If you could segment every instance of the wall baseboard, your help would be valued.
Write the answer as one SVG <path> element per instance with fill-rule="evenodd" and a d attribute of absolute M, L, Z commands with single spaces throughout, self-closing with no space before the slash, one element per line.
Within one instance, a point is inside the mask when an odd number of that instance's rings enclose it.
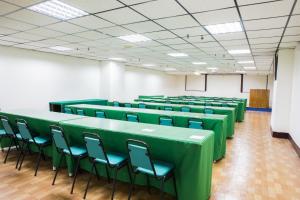
<path fill-rule="evenodd" d="M 281 132 L 277 132 L 272 130 L 272 127 L 271 129 L 271 133 L 272 137 L 276 138 L 287 139 L 291 142 L 292 145 L 298 156 L 299 158 L 300 156 L 300 148 L 293 139 L 290 135 L 289 133 Z"/>

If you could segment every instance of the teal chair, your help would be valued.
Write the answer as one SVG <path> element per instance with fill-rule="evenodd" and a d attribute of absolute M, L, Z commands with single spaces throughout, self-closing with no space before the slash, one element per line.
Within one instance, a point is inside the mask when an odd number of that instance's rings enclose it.
<path fill-rule="evenodd" d="M 205 106 L 212 106 L 212 104 L 210 103 L 205 103 Z"/>
<path fill-rule="evenodd" d="M 138 106 L 138 108 L 141 108 L 146 109 L 146 105 L 142 103 L 139 103 Z"/>
<path fill-rule="evenodd" d="M 60 168 L 61 167 L 62 159 L 67 156 L 70 156 L 72 160 L 75 160 L 75 172 L 72 185 L 71 192 L 69 193 L 73 194 L 73 191 L 75 184 L 79 168 L 80 162 L 80 160 L 86 157 L 87 156 L 87 152 L 85 148 L 77 146 L 70 146 L 68 142 L 65 138 L 64 132 L 62 128 L 58 126 L 54 125 L 50 125 L 50 128 L 52 136 L 56 149 L 61 155 L 55 174 L 52 184 L 53 186 L 55 183 L 55 181 Z"/>
<path fill-rule="evenodd" d="M 189 105 L 194 105 L 196 103 L 192 102 L 188 102 Z"/>
<path fill-rule="evenodd" d="M 104 111 L 96 111 L 95 114 L 96 117 L 99 118 L 106 118 L 106 115 Z"/>
<path fill-rule="evenodd" d="M 135 114 L 126 114 L 126 120 L 132 122 L 139 122 L 138 116 Z"/>
<path fill-rule="evenodd" d="M 226 103 L 222 103 L 222 107 L 228 107 L 230 106 Z"/>
<path fill-rule="evenodd" d="M 126 103 L 125 102 L 124 107 L 131 108 L 133 106 L 129 103 Z"/>
<path fill-rule="evenodd" d="M 64 111 L 64 113 L 70 114 L 74 114 L 73 113 L 71 108 L 66 108 L 65 106 Z"/>
<path fill-rule="evenodd" d="M 120 153 L 112 152 L 107 152 L 105 148 L 104 147 L 102 140 L 99 136 L 93 133 L 84 133 L 84 139 L 89 158 L 92 165 L 90 172 L 90 174 L 86 187 L 83 199 L 87 198 L 86 197 L 89 186 L 91 180 L 93 175 L 93 173 L 94 169 L 98 178 L 99 174 L 96 165 L 99 164 L 105 165 L 107 177 L 109 181 L 110 179 L 108 168 L 109 168 L 113 170 L 113 180 L 112 193 L 111 200 L 114 198 L 116 182 L 118 171 L 124 167 L 127 167 L 128 175 L 131 183 L 131 177 L 129 168 L 128 163 L 128 156 Z"/>
<path fill-rule="evenodd" d="M 22 139 L 19 133 L 15 133 L 7 117 L 5 116 L 0 116 L 1 122 L 4 129 L 0 129 L 0 144 L 2 140 L 2 139 L 6 138 L 10 139 L 10 144 L 9 142 L 8 150 L 5 157 L 4 162 L 5 163 L 6 163 L 8 156 L 11 150 L 11 148 L 13 144 L 15 145 L 17 150 L 19 150 L 18 140 Z M 17 135 L 19 136 L 17 139 Z"/>
<path fill-rule="evenodd" d="M 114 107 L 119 107 L 120 106 L 119 103 L 120 102 L 114 101 L 113 104 Z"/>
<path fill-rule="evenodd" d="M 164 116 L 160 116 L 162 117 L 159 117 L 159 123 L 160 125 L 169 126 L 173 126 L 173 119 L 169 117 Z"/>
<path fill-rule="evenodd" d="M 51 141 L 49 137 L 45 136 L 33 136 L 31 131 L 27 123 L 24 119 L 16 119 L 16 123 L 20 134 L 22 139 L 21 140 L 23 144 L 24 145 L 20 145 L 20 152 L 17 163 L 20 161 L 20 164 L 18 169 L 20 172 L 23 162 L 28 150 L 30 152 L 29 145 L 35 145 L 38 149 L 38 155 L 36 163 L 35 172 L 34 176 L 37 176 L 37 172 L 40 164 L 41 157 L 45 158 L 44 148 L 51 145 Z M 26 151 L 24 146 L 28 146 Z"/>
<path fill-rule="evenodd" d="M 181 107 L 181 112 L 191 112 L 191 108 L 189 107 Z"/>
<path fill-rule="evenodd" d="M 205 114 L 214 114 L 214 113 L 213 109 L 205 108 L 204 111 Z"/>
<path fill-rule="evenodd" d="M 84 110 L 80 109 L 77 109 L 76 111 L 77 115 L 85 116 L 83 115 L 85 115 Z"/>
<path fill-rule="evenodd" d="M 171 107 L 166 106 L 165 108 L 164 106 L 164 110 L 169 111 L 173 111 L 173 108 Z"/>
<path fill-rule="evenodd" d="M 133 177 L 130 191 L 128 199 L 129 200 L 131 199 L 132 193 L 134 186 L 136 175 L 140 174 L 144 174 L 147 178 L 147 183 L 150 192 L 149 176 L 153 177 L 157 180 L 161 182 L 160 187 L 160 199 L 162 200 L 164 195 L 164 185 L 166 181 L 172 178 L 173 179 L 174 191 L 177 200 L 177 191 L 175 175 L 174 173 L 175 167 L 173 164 L 158 160 L 153 160 L 150 152 L 149 147 L 145 142 L 131 139 L 127 139 L 127 147 L 131 165 L 131 169 L 133 173 Z"/>
<path fill-rule="evenodd" d="M 199 121 L 191 119 L 188 121 L 188 128 L 199 129 L 203 129 L 203 122 L 201 121 Z"/>

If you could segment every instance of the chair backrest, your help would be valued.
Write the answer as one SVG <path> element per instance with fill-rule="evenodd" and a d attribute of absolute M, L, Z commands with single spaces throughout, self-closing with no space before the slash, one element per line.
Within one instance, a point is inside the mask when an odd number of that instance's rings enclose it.
<path fill-rule="evenodd" d="M 118 107 L 119 107 L 119 102 L 115 101 L 113 102 L 113 106 Z"/>
<path fill-rule="evenodd" d="M 63 129 L 61 127 L 54 125 L 50 125 L 50 131 L 52 135 L 53 140 L 57 149 L 62 150 L 66 150 L 70 151 L 71 154 L 71 152 L 69 146 L 64 136 Z"/>
<path fill-rule="evenodd" d="M 131 108 L 133 106 L 129 103 L 126 103 L 125 102 L 124 107 Z"/>
<path fill-rule="evenodd" d="M 169 126 L 173 126 L 173 122 L 172 118 L 168 117 L 160 117 L 159 120 L 159 124 L 162 125 Z"/>
<path fill-rule="evenodd" d="M 85 114 L 84 115 L 84 110 L 80 109 L 77 109 L 76 111 L 78 116 L 79 115 L 84 116 Z"/>
<path fill-rule="evenodd" d="M 126 117 L 127 121 L 134 122 L 139 122 L 138 116 L 135 114 L 126 114 Z"/>
<path fill-rule="evenodd" d="M 227 107 L 230 106 L 226 103 L 222 103 L 222 107 Z"/>
<path fill-rule="evenodd" d="M 138 106 L 140 108 L 146 108 L 146 105 L 142 103 L 139 103 Z"/>
<path fill-rule="evenodd" d="M 164 110 L 168 111 L 172 111 L 174 109 L 171 107 L 166 107 L 168 106 L 164 107 Z"/>
<path fill-rule="evenodd" d="M 189 121 L 189 125 L 188 126 L 189 128 L 198 129 L 203 129 L 203 122 L 202 121 L 198 121 L 191 119 Z"/>
<path fill-rule="evenodd" d="M 181 112 L 191 112 L 191 111 L 190 107 L 181 107 Z"/>
<path fill-rule="evenodd" d="M 9 135 L 14 136 L 15 134 L 13 130 L 7 117 L 5 116 L 0 116 L 2 124 L 3 127 L 7 135 Z"/>
<path fill-rule="evenodd" d="M 73 113 L 71 108 L 66 108 L 65 106 L 64 111 L 64 113 L 70 114 L 74 114 Z"/>
<path fill-rule="evenodd" d="M 19 130 L 19 132 L 22 138 L 26 140 L 33 140 L 33 138 L 31 134 L 26 121 L 22 119 L 16 119 L 16 123 Z"/>
<path fill-rule="evenodd" d="M 212 104 L 211 103 L 207 103 L 206 101 L 205 106 L 212 106 Z"/>
<path fill-rule="evenodd" d="M 96 111 L 96 114 L 95 114 L 97 118 L 106 118 L 105 112 L 103 111 Z"/>
<path fill-rule="evenodd" d="M 188 102 L 189 105 L 194 105 L 194 102 Z"/>
<path fill-rule="evenodd" d="M 211 109 L 205 108 L 204 111 L 205 114 L 214 114 L 214 111 Z"/>
<path fill-rule="evenodd" d="M 143 172 L 150 173 L 156 176 L 155 168 L 154 168 L 153 164 L 149 150 L 149 148 L 147 144 L 141 141 L 129 139 L 127 141 L 127 147 L 131 165 L 134 172 L 137 168 L 138 169 Z"/>
<path fill-rule="evenodd" d="M 99 136 L 93 133 L 83 133 L 87 151 L 90 158 L 97 159 L 97 161 L 98 161 L 105 164 L 109 164 L 109 161 L 105 152 L 105 151 L 102 140 L 101 139 Z"/>

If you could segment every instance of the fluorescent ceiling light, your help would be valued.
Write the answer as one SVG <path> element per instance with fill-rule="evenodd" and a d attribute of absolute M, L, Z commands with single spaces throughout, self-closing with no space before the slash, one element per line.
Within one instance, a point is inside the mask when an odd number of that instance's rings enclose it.
<path fill-rule="evenodd" d="M 169 56 L 176 57 L 186 57 L 189 56 L 185 53 L 168 53 Z"/>
<path fill-rule="evenodd" d="M 173 68 L 169 67 L 164 69 L 166 71 L 176 71 L 176 68 Z"/>
<path fill-rule="evenodd" d="M 200 75 L 206 73 L 205 71 L 197 71 L 193 73 L 196 75 Z"/>
<path fill-rule="evenodd" d="M 192 64 L 197 65 L 206 65 L 208 63 L 204 62 L 192 62 Z"/>
<path fill-rule="evenodd" d="M 107 58 L 110 60 L 117 61 L 125 61 L 125 59 L 124 58 L 116 57 Z"/>
<path fill-rule="evenodd" d="M 67 20 L 79 17 L 86 15 L 88 15 L 88 13 L 74 7 L 68 5 L 57 0 L 50 0 L 30 7 L 27 9 L 43 14 L 57 18 L 63 20 Z"/>
<path fill-rule="evenodd" d="M 132 34 L 134 35 L 129 35 L 117 37 L 120 39 L 130 42 L 134 43 L 141 42 L 150 41 L 151 39 L 139 34 Z"/>
<path fill-rule="evenodd" d="M 246 72 L 247 71 L 240 70 L 236 70 L 236 73 L 245 74 Z"/>
<path fill-rule="evenodd" d="M 251 64 L 255 62 L 251 60 L 249 61 L 238 61 L 239 64 Z"/>
<path fill-rule="evenodd" d="M 143 66 L 148 67 L 154 67 L 156 65 L 152 64 L 143 64 Z"/>
<path fill-rule="evenodd" d="M 234 22 L 232 23 L 226 23 L 222 24 L 210 25 L 205 26 L 206 29 L 212 34 L 221 34 L 226 33 L 241 32 L 242 30 L 242 28 L 240 22 Z"/>
<path fill-rule="evenodd" d="M 250 50 L 248 49 L 242 49 L 238 50 L 228 50 L 228 53 L 231 54 L 249 54 L 250 52 Z"/>
<path fill-rule="evenodd" d="M 215 67 L 209 67 L 206 69 L 211 70 L 217 70 L 219 68 Z"/>
<path fill-rule="evenodd" d="M 73 50 L 71 48 L 60 46 L 53 46 L 55 47 L 50 47 L 50 49 L 61 51 L 68 51 Z"/>
<path fill-rule="evenodd" d="M 257 68 L 253 66 L 254 67 L 244 67 L 245 70 L 255 70 Z"/>

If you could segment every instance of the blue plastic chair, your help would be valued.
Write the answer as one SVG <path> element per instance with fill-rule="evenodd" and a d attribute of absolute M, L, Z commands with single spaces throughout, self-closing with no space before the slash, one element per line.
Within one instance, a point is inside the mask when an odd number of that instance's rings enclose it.
<path fill-rule="evenodd" d="M 94 169 L 95 169 L 97 177 L 99 178 L 99 174 L 98 171 L 96 167 L 97 164 L 101 164 L 105 165 L 107 177 L 109 181 L 110 179 L 109 173 L 107 168 L 111 168 L 114 172 L 112 194 L 111 199 L 113 200 L 115 192 L 116 181 L 117 177 L 118 171 L 124 167 L 127 167 L 128 173 L 131 182 L 131 177 L 129 168 L 128 163 L 128 156 L 120 153 L 112 152 L 106 152 L 101 138 L 97 135 L 93 133 L 84 133 L 84 139 L 89 158 L 92 163 L 92 167 L 91 167 L 89 180 L 88 180 L 84 195 L 84 200 L 86 197 L 90 182 L 92 178 Z"/>
<path fill-rule="evenodd" d="M 8 150 L 5 157 L 4 162 L 5 163 L 6 163 L 8 156 L 11 150 L 11 148 L 13 144 L 15 145 L 17 150 L 19 150 L 19 147 L 17 135 L 19 136 L 19 139 L 21 139 L 19 133 L 15 133 L 7 117 L 5 116 L 0 116 L 1 122 L 4 129 L 0 129 L 0 144 L 2 140 L 2 139 L 6 138 L 10 139 L 10 144 L 9 142 Z"/>
<path fill-rule="evenodd" d="M 181 112 L 191 112 L 191 108 L 189 107 L 181 107 Z"/>
<path fill-rule="evenodd" d="M 133 171 L 133 177 L 130 191 L 128 200 L 130 200 L 134 186 L 136 175 L 140 173 L 146 175 L 147 179 L 148 189 L 150 193 L 149 175 L 153 177 L 157 180 L 161 182 L 160 193 L 160 199 L 163 200 L 164 190 L 164 186 L 165 182 L 171 178 L 173 178 L 174 189 L 176 198 L 177 200 L 177 191 L 175 175 L 174 173 L 175 167 L 173 164 L 157 160 L 153 160 L 150 152 L 149 147 L 145 142 L 131 139 L 127 139 L 127 147 L 131 165 L 132 173 Z"/>
<path fill-rule="evenodd" d="M 73 114 L 72 109 L 71 108 L 67 108 L 65 107 L 64 109 L 64 113 L 69 114 Z"/>
<path fill-rule="evenodd" d="M 146 109 L 146 105 L 142 103 L 139 103 L 138 106 L 140 108 Z"/>
<path fill-rule="evenodd" d="M 106 118 L 106 115 L 104 111 L 96 111 L 95 116 L 98 118 Z"/>
<path fill-rule="evenodd" d="M 135 114 L 126 114 L 126 120 L 132 122 L 139 122 L 138 116 Z"/>
<path fill-rule="evenodd" d="M 23 145 L 20 145 L 20 153 L 18 158 L 17 165 L 18 166 L 19 161 L 21 161 L 18 169 L 20 172 L 25 157 L 27 153 L 28 149 L 29 153 L 30 151 L 29 145 L 33 144 L 34 145 L 39 148 L 38 149 L 38 155 L 35 169 L 35 173 L 34 176 L 37 176 L 37 173 L 42 155 L 45 161 L 45 157 L 44 148 L 50 145 L 51 145 L 51 141 L 49 137 L 40 135 L 38 136 L 33 136 L 26 121 L 23 119 L 16 119 L 16 123 L 20 134 Z M 26 151 L 24 146 L 28 146 Z"/>
<path fill-rule="evenodd" d="M 191 119 L 188 121 L 188 126 L 189 128 L 198 129 L 203 129 L 203 122 L 201 121 L 199 121 Z"/>
<path fill-rule="evenodd" d="M 204 111 L 205 114 L 214 114 L 214 113 L 213 109 L 211 109 L 205 108 Z"/>
<path fill-rule="evenodd" d="M 164 107 L 164 110 L 169 111 L 173 111 L 173 108 L 171 107 Z"/>
<path fill-rule="evenodd" d="M 84 110 L 80 109 L 77 109 L 76 111 L 78 116 L 79 115 L 84 116 L 85 115 Z"/>
<path fill-rule="evenodd" d="M 169 126 L 173 126 L 173 122 L 172 118 L 163 116 L 161 117 L 159 117 L 159 124 L 162 125 Z"/>
<path fill-rule="evenodd" d="M 70 146 L 66 139 L 65 138 L 63 130 L 61 127 L 54 125 L 50 125 L 50 128 L 53 140 L 56 147 L 57 153 L 58 151 L 61 155 L 56 171 L 52 184 L 53 186 L 55 183 L 55 181 L 58 173 L 61 166 L 62 159 L 67 156 L 69 156 L 73 159 L 75 160 L 75 172 L 72 185 L 71 192 L 70 192 L 72 195 L 75 184 L 81 159 L 85 158 L 87 156 L 87 152 L 85 148 L 76 146 Z"/>
<path fill-rule="evenodd" d="M 131 108 L 133 106 L 129 103 L 126 103 L 125 102 L 124 107 Z"/>
<path fill-rule="evenodd" d="M 120 102 L 114 101 L 113 104 L 113 106 L 118 107 L 120 106 L 119 103 Z"/>

